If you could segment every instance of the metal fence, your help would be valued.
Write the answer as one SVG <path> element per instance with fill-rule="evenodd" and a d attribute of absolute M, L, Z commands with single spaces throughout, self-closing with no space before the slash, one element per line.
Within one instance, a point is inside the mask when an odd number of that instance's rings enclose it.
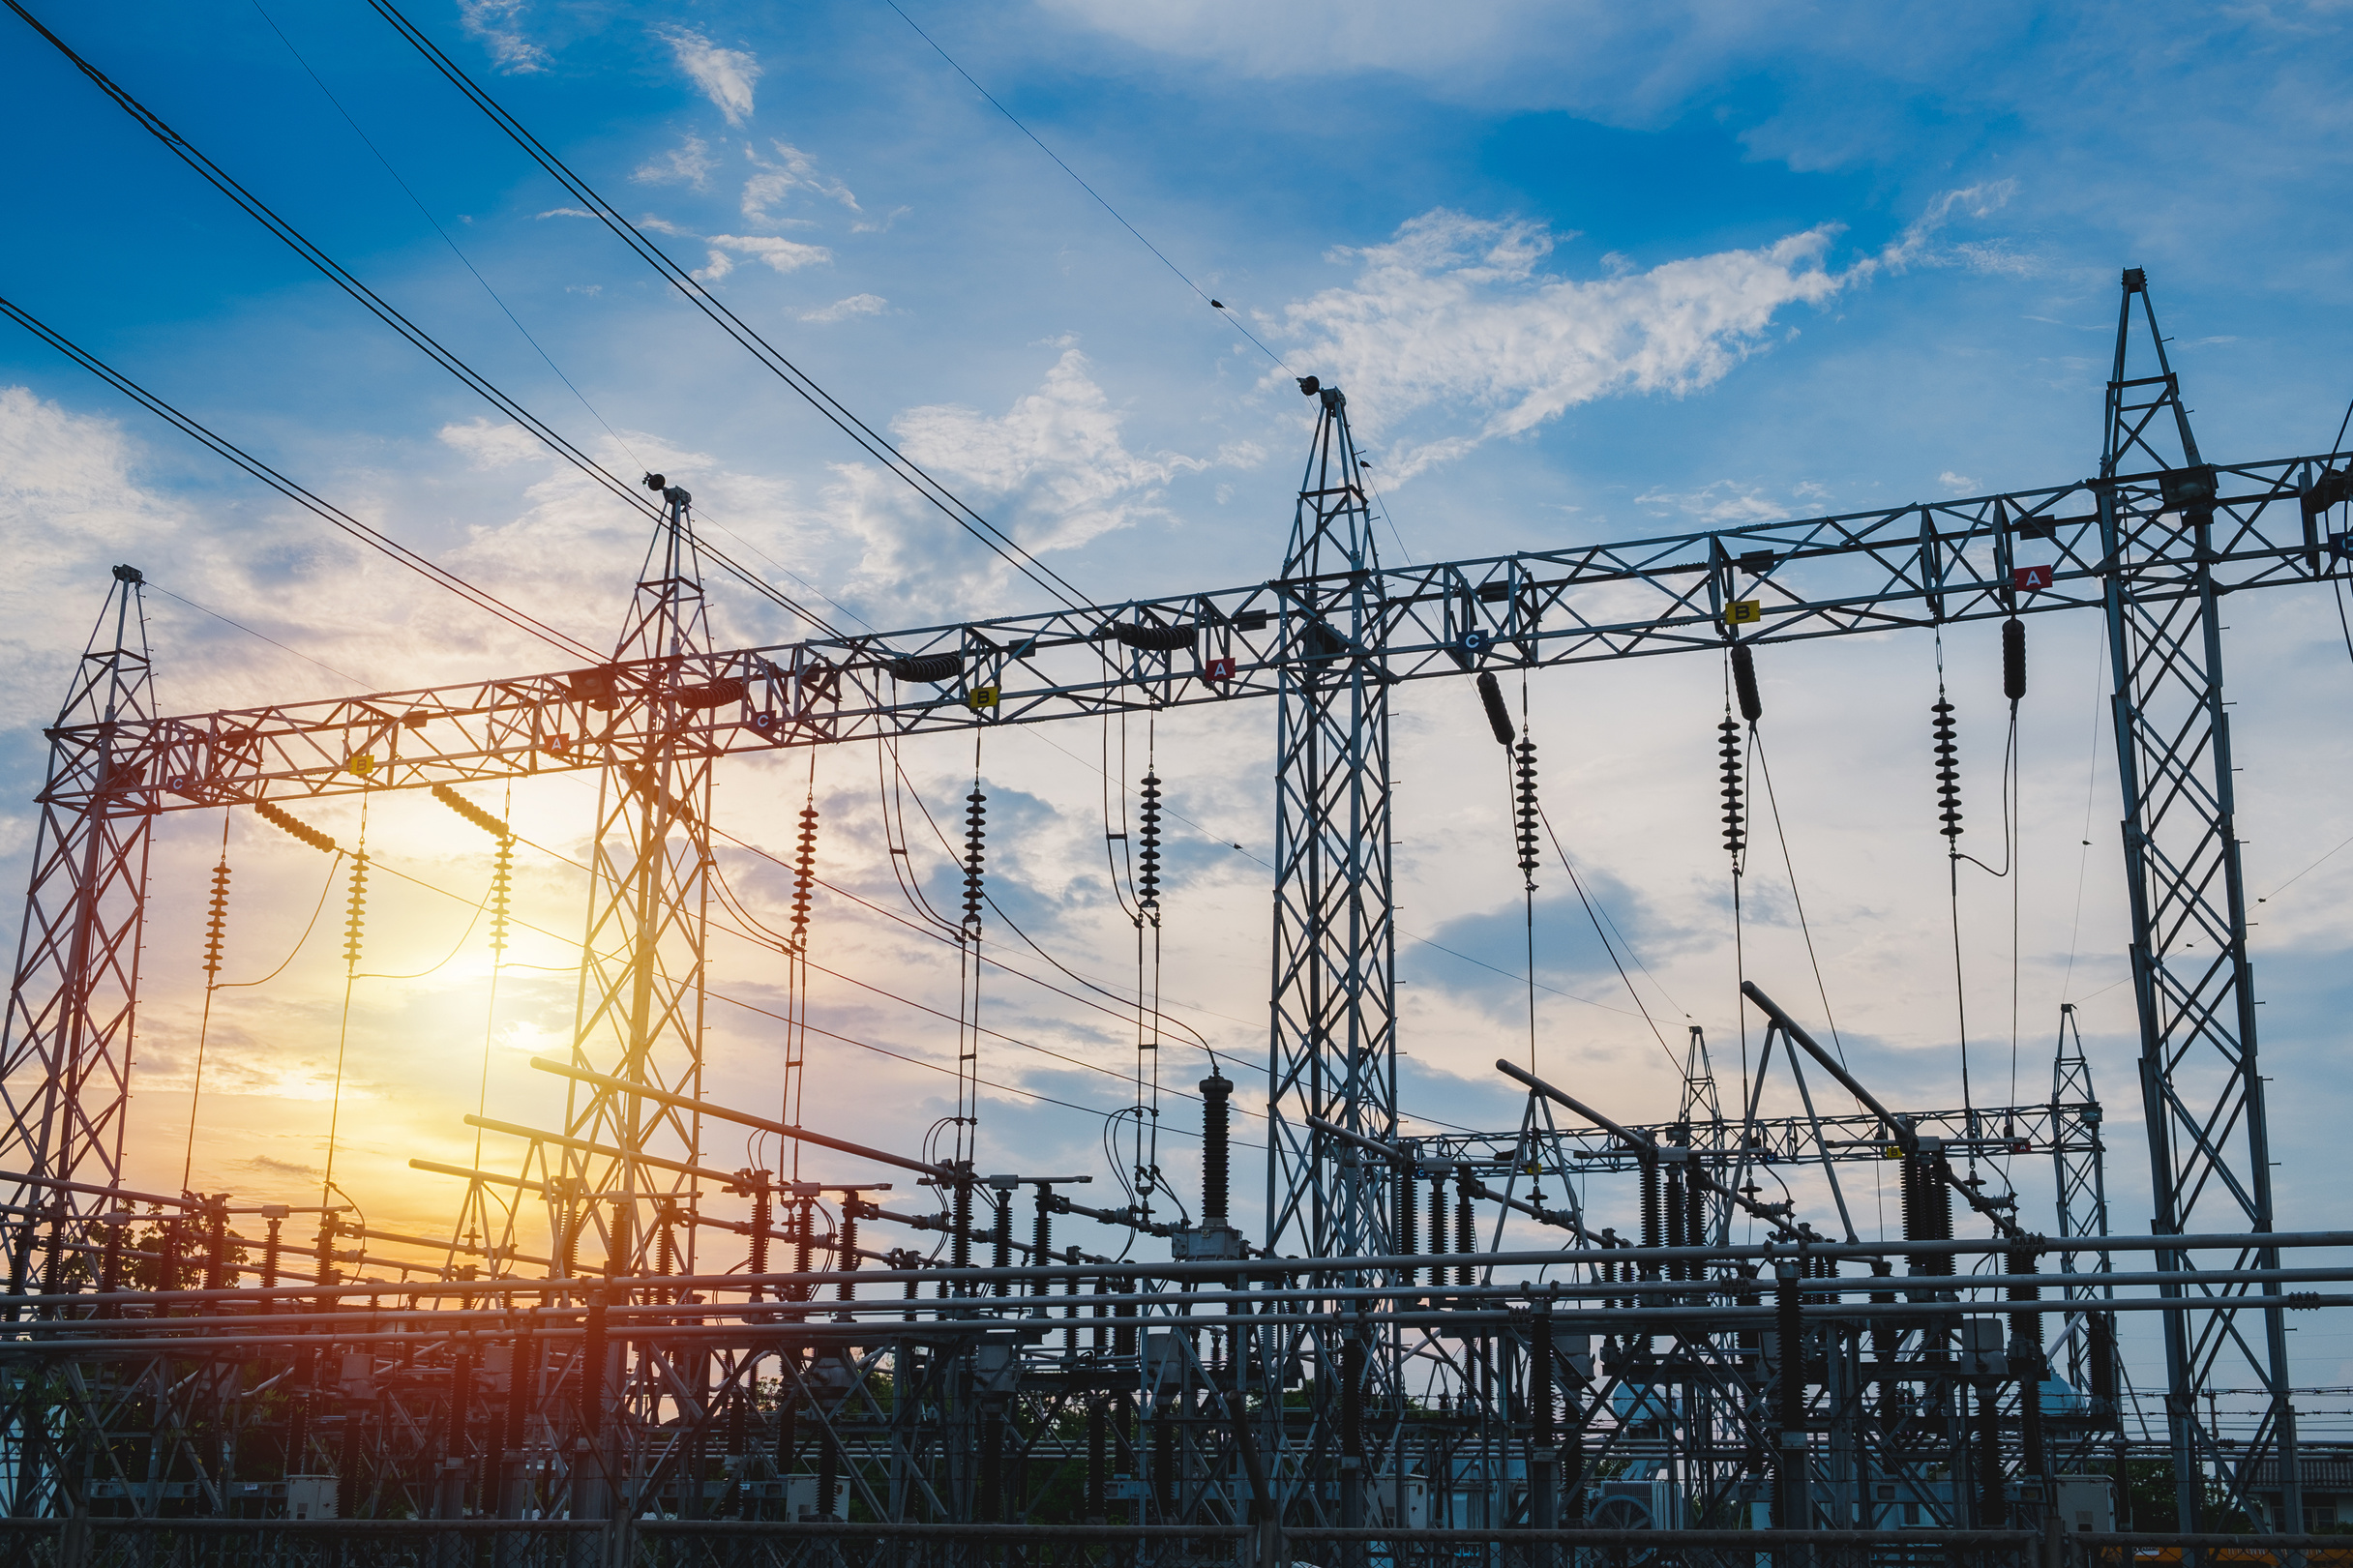
<path fill-rule="evenodd" d="M 145 1520 L 85 1517 L 72 1520 L 0 1520 L 0 1564 L 7 1568 L 2353 1568 L 2353 1537 L 2040 1533 L 2027 1531 L 1468 1530 L 1264 1530 L 1241 1526 L 1072 1526 L 806 1524 L 663 1521 L 366 1521 Z"/>

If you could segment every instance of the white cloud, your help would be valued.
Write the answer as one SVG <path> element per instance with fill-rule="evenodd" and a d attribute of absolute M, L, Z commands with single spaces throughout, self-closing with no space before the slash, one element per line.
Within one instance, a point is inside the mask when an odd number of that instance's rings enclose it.
<path fill-rule="evenodd" d="M 1824 265 L 1834 230 L 1821 226 L 1757 249 L 1733 250 L 1583 282 L 1538 270 L 1557 238 L 1539 223 L 1476 219 L 1441 209 L 1406 222 L 1388 244 L 1334 253 L 1359 263 L 1355 281 L 1287 308 L 1282 325 L 1301 345 L 1290 358 L 1347 389 L 1359 428 L 1373 434 L 1437 403 L 1473 411 L 1472 428 L 1393 443 L 1385 475 L 1394 482 L 1494 438 L 1522 433 L 1580 403 L 1623 393 L 1685 393 L 1712 383 L 1761 347 L 1777 312 L 1790 304 L 1824 302 L 1870 269 L 1867 261 L 1837 274 Z"/>
<path fill-rule="evenodd" d="M 861 211 L 853 192 L 838 179 L 818 174 L 814 158 L 786 142 L 771 142 L 777 157 L 773 160 L 763 157 L 756 147 L 746 144 L 746 156 L 760 171 L 746 181 L 741 201 L 743 215 L 771 225 L 779 222 L 769 210 L 793 190 L 802 190 L 839 203 L 853 213 Z"/>
<path fill-rule="evenodd" d="M 1177 474 L 1206 469 L 1208 460 L 1166 453 L 1146 457 L 1128 452 L 1119 433 L 1122 418 L 1091 377 L 1086 356 L 1075 347 L 1064 349 L 1039 390 L 1021 399 L 1000 418 L 940 404 L 909 409 L 892 424 L 908 457 L 973 491 L 1012 499 L 1022 523 L 1018 536 L 1032 549 L 1072 547 L 1159 512 L 1160 488 Z"/>
<path fill-rule="evenodd" d="M 1383 477 L 1396 483 L 1496 438 L 1522 434 L 1585 402 L 1628 394 L 1683 395 L 1705 388 L 1797 328 L 1775 328 L 1781 311 L 1794 305 L 1821 305 L 1879 274 L 1914 265 L 2010 269 L 1987 247 L 1937 246 L 1936 235 L 1959 217 L 1984 219 L 2010 201 L 2016 184 L 2004 180 L 1945 192 L 1889 246 L 1839 270 L 1829 263 L 1837 225 L 1826 224 L 1761 246 L 1675 260 L 1638 271 L 1621 256 L 1604 256 L 1608 276 L 1584 281 L 1549 274 L 1541 264 L 1564 237 L 1534 222 L 1478 219 L 1441 208 L 1408 221 L 1387 244 L 1331 252 L 1359 266 L 1355 281 L 1288 306 L 1273 325 L 1302 343 L 1290 357 L 1349 391 L 1355 427 L 1369 438 L 1420 423 L 1449 426 L 1392 436 Z M 1433 408 L 1444 411 L 1432 422 L 1414 418 Z"/>
<path fill-rule="evenodd" d="M 633 179 L 640 182 L 660 184 L 684 183 L 699 191 L 707 187 L 708 175 L 714 163 L 707 145 L 701 138 L 689 133 L 680 144 L 664 155 L 640 165 L 633 173 Z"/>
<path fill-rule="evenodd" d="M 730 125 L 740 125 L 754 111 L 754 85 L 763 72 L 752 52 L 717 47 L 704 34 L 688 28 L 674 28 L 662 35 L 671 47 L 679 67 L 724 114 Z"/>
<path fill-rule="evenodd" d="M 1679 492 L 1655 488 L 1636 497 L 1636 504 L 1654 510 L 1679 513 L 1710 527 L 1730 527 L 1747 523 L 1783 520 L 1793 510 L 1783 501 L 1746 483 L 1720 479 L 1693 491 Z"/>
<path fill-rule="evenodd" d="M 808 266 L 831 262 L 832 252 L 825 247 L 805 244 L 774 236 L 740 236 L 721 234 L 707 236 L 709 244 L 761 262 L 780 273 L 789 273 Z M 732 265 L 717 274 L 723 277 Z M 719 252 L 713 251 L 714 266 Z"/>
<path fill-rule="evenodd" d="M 523 0 L 458 0 L 462 22 L 466 33 L 486 44 L 497 69 L 512 74 L 541 72 L 547 70 L 547 51 L 523 37 L 519 25 L 525 7 Z"/>
<path fill-rule="evenodd" d="M 822 309 L 802 313 L 799 319 L 807 322 L 829 323 L 854 316 L 877 314 L 887 309 L 888 300 L 871 293 L 860 293 L 846 298 Z"/>
<path fill-rule="evenodd" d="M 564 217 L 587 219 L 594 219 L 595 215 L 581 209 L 569 207 L 558 207 L 537 213 L 536 218 L 542 220 L 556 217 Z"/>
<path fill-rule="evenodd" d="M 1939 473 L 1937 482 L 1951 492 L 1961 493 L 1973 492 L 1977 488 L 1979 482 L 1974 478 L 1958 474 L 1952 470 L 1947 469 Z"/>

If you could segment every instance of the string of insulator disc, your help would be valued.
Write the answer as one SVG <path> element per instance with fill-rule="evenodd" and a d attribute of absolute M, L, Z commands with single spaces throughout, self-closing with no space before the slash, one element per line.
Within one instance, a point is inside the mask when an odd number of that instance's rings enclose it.
<path fill-rule="evenodd" d="M 1726 846 L 1737 873 L 1746 845 L 1744 823 L 1741 725 L 1728 713 L 1719 725 L 1719 751 Z M 1742 721 L 1753 725 L 1762 717 L 1762 703 L 1750 646 L 1737 641 L 1731 646 L 1730 657 L 1734 688 Z"/>
<path fill-rule="evenodd" d="M 363 849 L 354 854 L 348 897 L 344 955 L 348 968 L 355 971 L 361 959 L 364 930 L 368 859 L 367 852 Z"/>
<path fill-rule="evenodd" d="M 1537 797 L 1536 747 L 1533 740 L 1523 735 L 1516 747 L 1516 801 L 1518 866 L 1523 873 L 1526 891 L 1534 892 L 1534 872 L 1539 860 L 1537 847 L 1540 814 Z"/>
<path fill-rule="evenodd" d="M 472 824 L 497 839 L 490 897 L 491 918 L 491 948 L 494 959 L 504 953 L 509 924 L 514 838 L 509 824 L 442 784 L 434 784 L 430 790 L 434 798 Z"/>
<path fill-rule="evenodd" d="M 985 793 L 976 787 L 968 796 L 965 871 L 964 928 L 968 934 L 978 936 L 981 926 L 981 909 L 985 902 L 983 866 L 985 830 Z"/>
<path fill-rule="evenodd" d="M 1161 781 L 1156 773 L 1147 771 L 1142 782 L 1139 816 L 1140 873 L 1135 882 L 1140 921 L 1148 916 L 1156 921 L 1159 904 L 1158 897 L 1160 850 Z"/>
<path fill-rule="evenodd" d="M 819 814 L 812 803 L 805 806 L 799 816 L 800 823 L 794 866 L 795 884 L 792 904 L 792 935 L 795 943 L 805 945 L 814 878 L 814 854 Z"/>
<path fill-rule="evenodd" d="M 265 800 L 253 803 L 256 814 L 298 840 L 322 852 L 337 853 L 340 846 L 334 839 L 292 816 L 271 802 Z"/>
<path fill-rule="evenodd" d="M 210 987 L 221 970 L 224 937 L 225 908 L 228 897 L 231 872 L 224 857 L 213 871 L 213 884 L 206 932 L 203 969 Z"/>
<path fill-rule="evenodd" d="M 1946 696 L 1940 680 L 1938 700 L 1932 705 L 1934 751 L 1937 760 L 1936 772 L 1941 826 L 1939 831 L 1957 854 L 1957 839 L 1963 832 L 1958 781 L 1956 732 L 1953 718 L 1954 706 Z"/>

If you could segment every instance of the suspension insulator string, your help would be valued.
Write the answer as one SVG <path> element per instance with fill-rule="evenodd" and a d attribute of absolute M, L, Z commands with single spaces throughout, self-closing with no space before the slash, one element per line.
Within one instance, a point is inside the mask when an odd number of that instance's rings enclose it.
<path fill-rule="evenodd" d="M 793 863 L 794 885 L 789 951 L 787 955 L 788 983 L 785 1078 L 782 1094 L 781 1120 L 797 1126 L 804 1092 L 808 966 L 807 956 L 809 918 L 816 879 L 814 870 L 819 814 L 814 800 L 817 748 L 810 748 L 810 765 Z M 789 1140 L 790 1173 L 797 1179 L 800 1170 L 801 1145 L 798 1139 Z"/>
<path fill-rule="evenodd" d="M 366 844 L 370 797 L 363 792 L 359 838 L 353 854 L 347 902 L 344 952 L 346 974 L 339 1028 L 337 1059 L 331 1102 L 330 1126 L 322 1174 L 321 1205 L 328 1204 L 334 1192 L 333 1171 L 340 1130 L 340 1104 L 346 1055 L 351 1003 L 363 951 L 367 880 L 369 862 Z M 322 1251 L 331 1252 L 331 1239 L 322 1238 Z"/>
<path fill-rule="evenodd" d="M 1537 888 L 1533 876 L 1539 858 L 1538 836 L 1541 813 L 1537 793 L 1536 747 L 1531 734 L 1526 674 L 1522 677 L 1520 735 L 1511 752 L 1514 794 L 1517 863 L 1524 882 L 1524 947 L 1530 1072 L 1536 1072 L 1538 1029 L 1534 944 L 1534 898 Z"/>
<path fill-rule="evenodd" d="M 1936 637 L 1937 700 L 1931 707 L 1940 827 L 1938 831 L 1947 841 L 1951 941 L 1964 1108 L 1975 1135 L 1966 1011 L 1966 998 L 1958 898 L 1959 837 L 1963 834 L 1954 708 L 1947 694 L 1941 629 Z M 1974 1167 L 1974 1144 L 1969 1158 Z"/>
<path fill-rule="evenodd" d="M 1724 842 L 1730 864 L 1737 988 L 1745 983 L 1743 879 L 1746 840 L 1743 807 L 1743 737 L 1741 724 L 1732 717 L 1735 695 L 1747 727 L 1745 746 L 1753 748 L 1763 709 L 1750 648 L 1738 640 L 1729 648 L 1721 723 L 1717 726 Z M 1735 1012 L 1740 1021 L 1742 1096 L 1744 1104 L 1748 1094 L 1747 1010 L 1736 1002 Z"/>
<path fill-rule="evenodd" d="M 957 1139 L 958 1160 L 968 1163 L 973 1157 L 976 1143 L 978 1057 L 980 1034 L 980 947 L 983 930 L 981 911 L 985 905 L 985 842 L 986 795 L 981 786 L 981 732 L 975 729 L 972 789 L 968 794 L 963 912 L 958 933 L 960 983 L 959 1102 Z"/>
<path fill-rule="evenodd" d="M 231 874 L 226 855 L 230 813 L 223 810 L 221 857 L 213 873 L 202 965 L 206 978 L 200 1021 L 198 1047 L 192 1087 L 186 1148 L 181 1187 L 184 1192 L 190 1189 L 193 1167 L 193 1149 L 209 1033 L 209 1020 L 223 954 L 225 919 Z"/>
<path fill-rule="evenodd" d="M 1161 1184 L 1157 1162 L 1157 1134 L 1159 1115 L 1160 977 L 1162 947 L 1160 883 L 1162 781 L 1156 772 L 1156 720 L 1147 719 L 1146 772 L 1139 786 L 1136 872 L 1133 880 L 1138 949 L 1137 1154 L 1134 1162 L 1138 1189 L 1147 1195 Z M 1123 761 L 1125 733 L 1122 725 Z"/>

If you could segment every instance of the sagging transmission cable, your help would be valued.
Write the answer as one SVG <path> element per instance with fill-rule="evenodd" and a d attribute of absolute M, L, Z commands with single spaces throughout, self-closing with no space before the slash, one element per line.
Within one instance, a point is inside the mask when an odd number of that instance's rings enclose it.
<path fill-rule="evenodd" d="M 441 50 L 389 0 L 368 0 L 372 9 L 569 193 L 716 325 L 871 457 L 888 468 L 928 502 L 1041 588 L 1074 609 L 1086 607 L 1087 596 L 966 503 L 825 390 L 636 227 Z"/>
<path fill-rule="evenodd" d="M 604 656 L 591 646 L 551 627 L 461 577 L 321 498 L 173 406 L 9 300 L 0 297 L 0 311 L 79 365 L 243 470 L 332 524 L 462 599 L 572 657 L 598 660 Z"/>
<path fill-rule="evenodd" d="M 666 518 L 665 511 L 511 397 L 353 275 L 118 84 L 74 50 L 16 0 L 0 0 L 36 31 L 130 117 L 323 276 L 554 453 L 641 516 L 658 523 Z M 839 630 L 731 558 L 704 545 L 703 551 L 751 588 L 829 636 L 840 636 Z M 603 656 L 579 644 L 591 660 Z"/>

